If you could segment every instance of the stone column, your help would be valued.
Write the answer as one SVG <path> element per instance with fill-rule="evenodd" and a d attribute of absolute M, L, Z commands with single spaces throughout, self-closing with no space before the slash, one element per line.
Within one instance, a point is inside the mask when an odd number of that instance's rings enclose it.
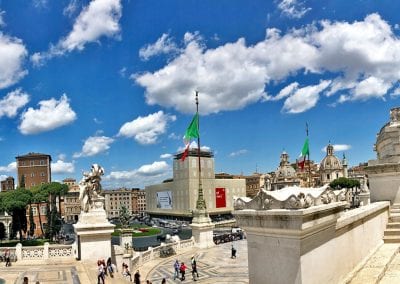
<path fill-rule="evenodd" d="M 248 249 L 249 283 L 264 283 L 283 284 L 292 283 L 313 283 L 304 278 L 304 271 L 313 271 L 315 268 L 315 263 L 305 261 L 304 255 L 311 251 L 322 244 L 335 237 L 335 227 L 340 212 L 345 208 L 346 202 L 338 202 L 330 204 L 314 206 L 306 209 L 291 210 L 287 209 L 257 210 L 249 209 L 239 210 L 235 210 L 234 214 L 238 224 L 247 234 Z M 326 269 L 334 269 L 334 267 L 326 267 Z"/>

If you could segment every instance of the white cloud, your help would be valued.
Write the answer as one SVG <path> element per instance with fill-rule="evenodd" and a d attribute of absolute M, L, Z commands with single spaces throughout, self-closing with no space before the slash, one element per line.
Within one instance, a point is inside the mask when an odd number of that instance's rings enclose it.
<path fill-rule="evenodd" d="M 164 161 L 156 161 L 151 164 L 144 165 L 136 169 L 128 171 L 113 171 L 108 175 L 105 176 L 103 180 L 106 185 L 117 186 L 124 186 L 135 187 L 157 183 L 171 175 L 171 167 Z"/>
<path fill-rule="evenodd" d="M 5 179 L 9 176 L 5 175 L 0 175 L 0 181 L 6 180 Z"/>
<path fill-rule="evenodd" d="M 289 104 L 297 97 L 290 93 L 296 89 L 297 94 L 300 90 L 294 83 L 290 84 L 276 96 L 267 95 L 265 90 L 269 84 L 279 83 L 301 73 L 314 75 L 332 83 L 324 92 L 329 99 L 336 101 L 341 94 L 346 100 L 362 100 L 384 97 L 399 79 L 400 61 L 400 39 L 394 34 L 390 25 L 381 18 L 379 14 L 370 14 L 362 21 L 348 22 L 319 21 L 298 29 L 292 29 L 285 33 L 273 28 L 266 30 L 266 38 L 253 45 L 247 45 L 243 37 L 232 43 L 226 43 L 215 48 L 207 48 L 198 34 L 185 33 L 184 44 L 174 58 L 167 61 L 166 65 L 153 72 L 138 73 L 131 76 L 134 81 L 145 89 L 146 102 L 150 105 L 159 105 L 186 113 L 194 113 L 193 94 L 195 89 L 199 91 L 200 109 L 201 114 L 207 114 L 240 109 L 256 102 L 278 100 L 287 97 L 283 110 L 295 110 Z M 314 94 L 312 103 L 303 103 L 304 107 L 292 112 L 305 111 L 316 105 L 319 95 Z M 364 89 L 366 85 L 373 87 L 373 93 Z"/>
<path fill-rule="evenodd" d="M 35 8 L 39 8 L 40 9 L 49 7 L 47 6 L 48 4 L 48 0 L 33 0 L 33 4 Z"/>
<path fill-rule="evenodd" d="M 182 139 L 184 138 L 180 135 L 174 134 L 176 133 L 172 133 L 168 135 L 168 138 L 173 140 L 177 140 Z"/>
<path fill-rule="evenodd" d="M 76 118 L 76 114 L 71 108 L 69 104 L 69 100 L 64 93 L 59 100 L 52 98 L 49 100 L 40 101 L 38 104 L 40 105 L 39 109 L 28 108 L 28 110 L 21 115 L 21 123 L 18 127 L 21 133 L 27 135 L 36 134 L 54 129 L 68 124 L 73 122 Z"/>
<path fill-rule="evenodd" d="M 139 143 L 144 145 L 149 144 L 153 144 L 157 142 L 158 137 L 166 132 L 168 121 L 175 121 L 176 117 L 173 115 L 164 114 L 162 110 L 144 117 L 140 116 L 134 120 L 126 123 L 121 127 L 117 136 L 132 137 Z"/>
<path fill-rule="evenodd" d="M 74 164 L 73 162 L 64 162 L 64 161 L 60 159 L 55 162 L 51 163 L 51 167 L 52 173 L 57 174 L 61 174 L 74 173 L 75 169 Z"/>
<path fill-rule="evenodd" d="M 391 93 L 392 98 L 393 97 L 397 97 L 400 96 L 400 87 L 395 88 Z"/>
<path fill-rule="evenodd" d="M 303 17 L 307 12 L 311 10 L 311 8 L 307 8 L 304 6 L 304 2 L 303 2 L 296 0 L 280 0 L 282 1 L 278 4 L 278 8 L 282 11 L 282 14 L 290 18 L 294 18 L 298 19 Z"/>
<path fill-rule="evenodd" d="M 198 149 L 198 145 L 196 141 L 194 140 L 190 143 L 189 148 L 190 149 Z M 207 152 L 211 151 L 211 148 L 209 146 L 203 145 L 199 148 L 203 151 L 209 151 Z M 178 147 L 177 151 L 178 153 L 184 151 L 186 147 L 187 146 L 181 146 L 179 147 Z"/>
<path fill-rule="evenodd" d="M 8 93 L 3 99 L 0 99 L 0 119 L 2 116 L 6 116 L 10 118 L 11 118 L 16 116 L 19 109 L 26 105 L 29 101 L 29 95 L 21 90 L 22 89 L 17 89 L 13 91 Z"/>
<path fill-rule="evenodd" d="M 104 136 L 94 136 L 87 138 L 83 145 L 82 150 L 80 153 L 76 153 L 72 156 L 75 158 L 91 156 L 93 156 L 106 151 L 110 148 L 110 144 L 114 143 L 114 139 Z"/>
<path fill-rule="evenodd" d="M 287 97 L 291 95 L 298 89 L 299 85 L 299 83 L 298 82 L 294 82 L 285 87 L 274 97 L 269 96 L 265 99 L 267 100 L 276 101 Z"/>
<path fill-rule="evenodd" d="M 160 157 L 162 159 L 169 159 L 173 157 L 173 155 L 168 153 L 164 153 L 166 154 L 161 154 Z"/>
<path fill-rule="evenodd" d="M 12 162 L 6 166 L 0 166 L 0 172 L 12 172 L 16 171 L 16 162 Z"/>
<path fill-rule="evenodd" d="M 229 157 L 234 157 L 246 154 L 247 152 L 248 154 L 248 150 L 246 149 L 243 149 L 236 151 L 229 154 Z"/>
<path fill-rule="evenodd" d="M 174 53 L 178 52 L 179 49 L 169 36 L 169 35 L 164 33 L 154 44 L 148 44 L 140 49 L 139 52 L 139 57 L 143 60 L 147 60 L 154 56 L 162 54 L 167 54 Z"/>
<path fill-rule="evenodd" d="M 67 6 L 63 9 L 63 14 L 69 17 L 72 17 L 75 13 L 79 7 L 78 0 L 70 0 L 70 1 Z"/>
<path fill-rule="evenodd" d="M 316 105 L 319 99 L 319 94 L 326 89 L 329 85 L 331 81 L 323 81 L 319 83 L 321 84 L 296 89 L 293 94 L 286 99 L 284 103 L 283 110 L 289 113 L 300 113 L 308 110 Z"/>
<path fill-rule="evenodd" d="M 40 66 L 47 60 L 55 56 L 60 56 L 75 50 L 83 50 L 86 44 L 92 42 L 97 42 L 102 37 L 117 37 L 120 32 L 120 27 L 119 23 L 122 13 L 122 9 L 121 0 L 92 0 L 88 6 L 84 7 L 76 19 L 71 32 L 67 36 L 63 38 L 55 45 L 51 45 L 48 51 L 41 53 L 36 53 L 31 56 L 31 61 L 36 65 Z"/>
<path fill-rule="evenodd" d="M 343 151 L 349 151 L 347 150 L 351 149 L 351 145 L 343 144 L 336 144 L 332 145 L 334 147 L 334 151 L 338 151 L 336 152 Z M 321 149 L 321 151 L 326 152 L 326 147 L 325 147 Z"/>
<path fill-rule="evenodd" d="M 0 30 L 0 89 L 8 87 L 16 83 L 29 72 L 23 68 L 23 64 L 28 54 L 26 48 L 21 40 L 17 38 L 4 35 Z M 0 19 L 1 21 L 1 14 Z"/>

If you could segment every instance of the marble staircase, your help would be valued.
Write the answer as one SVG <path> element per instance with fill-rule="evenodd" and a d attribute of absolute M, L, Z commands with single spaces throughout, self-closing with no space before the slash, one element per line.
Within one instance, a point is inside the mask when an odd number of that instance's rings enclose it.
<path fill-rule="evenodd" d="M 400 204 L 396 203 L 398 204 L 393 204 L 390 208 L 390 214 L 387 226 L 385 231 L 384 232 L 384 243 L 400 243 Z"/>

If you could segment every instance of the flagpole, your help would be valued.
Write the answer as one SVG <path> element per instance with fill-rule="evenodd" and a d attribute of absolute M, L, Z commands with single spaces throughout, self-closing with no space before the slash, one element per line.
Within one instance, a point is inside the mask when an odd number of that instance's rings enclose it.
<path fill-rule="evenodd" d="M 310 158 L 310 154 L 309 145 L 308 148 L 308 164 L 309 170 L 308 168 L 309 180 L 309 187 L 311 187 L 311 169 Z M 306 134 L 308 140 L 309 134 L 308 124 L 306 121 Z"/>
<path fill-rule="evenodd" d="M 198 192 L 198 198 L 196 204 L 196 209 L 203 210 L 201 209 L 206 209 L 206 204 L 204 199 L 202 186 L 201 175 L 201 164 L 200 145 L 200 136 L 199 134 L 197 138 L 198 150 L 198 177 L 199 181 Z M 197 120 L 198 133 L 200 133 L 199 130 L 199 124 L 198 107 L 199 103 L 198 98 L 198 91 L 196 91 L 195 99 L 196 103 L 196 111 L 198 122 Z"/>

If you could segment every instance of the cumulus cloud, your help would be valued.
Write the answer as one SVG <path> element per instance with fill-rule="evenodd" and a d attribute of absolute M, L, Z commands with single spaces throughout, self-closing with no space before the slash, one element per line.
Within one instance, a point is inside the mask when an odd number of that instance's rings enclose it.
<path fill-rule="evenodd" d="M 93 156 L 106 151 L 110 148 L 110 144 L 114 143 L 114 139 L 109 137 L 103 136 L 94 136 L 87 138 L 82 148 L 82 151 L 73 155 L 74 158 Z"/>
<path fill-rule="evenodd" d="M 6 180 L 5 179 L 9 176 L 5 175 L 0 175 L 0 181 Z"/>
<path fill-rule="evenodd" d="M 143 145 L 152 144 L 156 143 L 159 136 L 165 133 L 168 125 L 168 122 L 176 120 L 176 116 L 172 115 L 166 114 L 162 111 L 157 112 L 144 117 L 140 116 L 134 120 L 130 122 L 123 124 L 119 131 L 118 136 L 133 138 L 139 143 Z"/>
<path fill-rule="evenodd" d="M 16 162 L 12 162 L 6 166 L 0 166 L 0 172 L 7 172 L 7 173 L 16 171 Z"/>
<path fill-rule="evenodd" d="M 17 38 L 4 35 L 0 30 L 0 89 L 8 87 L 16 83 L 28 73 L 27 70 L 25 70 L 23 65 L 28 53 L 25 46 L 21 40 Z M 0 22 L 3 20 L 0 12 Z"/>
<path fill-rule="evenodd" d="M 35 8 L 41 9 L 49 7 L 48 6 L 48 0 L 33 0 L 33 4 Z"/>
<path fill-rule="evenodd" d="M 229 157 L 234 157 L 246 154 L 247 152 L 248 154 L 248 150 L 246 149 L 243 149 L 236 151 L 229 154 Z"/>
<path fill-rule="evenodd" d="M 6 116 L 10 118 L 11 118 L 16 116 L 19 109 L 26 105 L 29 101 L 29 95 L 21 90 L 22 89 L 16 89 L 16 90 L 9 92 L 4 98 L 0 99 L 0 119 L 2 116 Z"/>
<path fill-rule="evenodd" d="M 311 10 L 311 8 L 306 8 L 304 2 L 296 0 L 281 0 L 278 5 L 278 9 L 281 10 L 282 14 L 290 18 L 293 18 L 298 19 L 303 17 L 307 12 Z"/>
<path fill-rule="evenodd" d="M 364 20 L 352 22 L 339 21 L 335 22 L 325 21 L 316 22 L 298 29 L 292 29 L 285 33 L 273 28 L 267 29 L 266 38 L 252 45 L 247 45 L 245 39 L 241 38 L 234 42 L 226 43 L 215 48 L 207 48 L 198 33 L 185 33 L 183 46 L 179 47 L 179 52 L 161 68 L 152 72 L 135 73 L 131 77 L 136 83 L 144 88 L 146 101 L 150 105 L 159 105 L 172 108 L 184 113 L 194 113 L 193 91 L 198 89 L 200 98 L 200 113 L 208 114 L 240 109 L 257 102 L 285 99 L 283 110 L 293 113 L 306 111 L 315 106 L 320 97 L 319 93 L 323 91 L 327 98 L 338 101 L 355 100 L 365 100 L 375 98 L 383 98 L 400 78 L 400 39 L 394 34 L 391 26 L 376 13 L 366 16 Z M 289 80 L 300 73 L 311 74 L 318 79 L 311 84 L 310 89 L 301 88 Z M 271 83 L 279 83 L 288 81 L 287 89 L 282 89 L 279 94 L 273 96 L 265 91 Z M 317 94 L 314 87 L 323 88 L 328 82 L 332 82 Z M 307 91 L 313 92 L 309 95 L 303 94 Z M 325 84 L 317 83 L 319 78 Z M 310 98 L 313 102 L 306 102 Z M 342 96 L 340 100 L 337 96 Z"/>
<path fill-rule="evenodd" d="M 198 149 L 198 145 L 196 141 L 192 141 L 189 146 L 189 149 Z M 209 146 L 203 145 L 199 148 L 203 151 L 209 151 L 207 152 L 211 151 L 211 148 Z M 184 151 L 186 147 L 185 146 L 181 146 L 179 147 L 178 147 L 177 151 L 178 153 Z"/>
<path fill-rule="evenodd" d="M 75 171 L 74 163 L 72 162 L 66 162 L 60 159 L 55 162 L 51 163 L 51 167 L 52 173 L 57 174 L 61 174 L 74 173 Z"/>
<path fill-rule="evenodd" d="M 177 46 L 172 40 L 168 34 L 164 33 L 156 42 L 152 44 L 148 44 L 140 49 L 139 52 L 139 57 L 143 60 L 147 60 L 154 56 L 162 54 L 168 54 L 177 52 L 179 50 Z"/>
<path fill-rule="evenodd" d="M 171 174 L 171 167 L 164 161 L 156 161 L 151 164 L 143 165 L 137 169 L 132 170 L 128 171 L 113 171 L 108 175 L 105 176 L 103 180 L 108 185 L 121 186 L 140 187 L 144 185 L 153 184 L 159 182 L 164 179 Z"/>
<path fill-rule="evenodd" d="M 62 126 L 72 123 L 77 117 L 75 112 L 71 108 L 69 104 L 69 100 L 64 93 L 59 100 L 52 98 L 49 100 L 39 101 L 39 109 L 28 108 L 28 110 L 21 115 L 21 122 L 18 128 L 22 134 L 26 135 L 37 134 L 43 132 L 49 131 Z"/>
<path fill-rule="evenodd" d="M 286 99 L 284 103 L 283 110 L 289 113 L 300 113 L 305 111 L 313 107 L 317 104 L 319 97 L 320 93 L 326 89 L 329 85 L 331 81 L 323 81 L 319 83 L 321 84 L 295 89 L 293 90 L 293 94 Z"/>
<path fill-rule="evenodd" d="M 122 9 L 121 0 L 93 0 L 85 7 L 82 10 L 76 19 L 71 32 L 67 36 L 63 38 L 55 45 L 51 45 L 48 51 L 41 53 L 36 53 L 31 56 L 31 61 L 38 66 L 44 64 L 45 61 L 55 56 L 61 56 L 68 52 L 71 52 L 75 50 L 83 50 L 86 44 L 92 42 L 97 42 L 102 37 L 117 37 L 120 32 L 120 28 L 119 21 L 122 15 Z"/>
<path fill-rule="evenodd" d="M 162 159 L 169 159 L 173 157 L 173 155 L 168 153 L 164 153 L 166 154 L 161 154 L 160 157 Z"/>
<path fill-rule="evenodd" d="M 343 144 L 333 144 L 332 146 L 334 147 L 334 151 L 340 152 L 341 151 L 346 151 L 350 149 L 351 149 L 351 145 Z M 326 147 L 325 147 L 321 149 L 321 151 L 326 152 Z"/>

